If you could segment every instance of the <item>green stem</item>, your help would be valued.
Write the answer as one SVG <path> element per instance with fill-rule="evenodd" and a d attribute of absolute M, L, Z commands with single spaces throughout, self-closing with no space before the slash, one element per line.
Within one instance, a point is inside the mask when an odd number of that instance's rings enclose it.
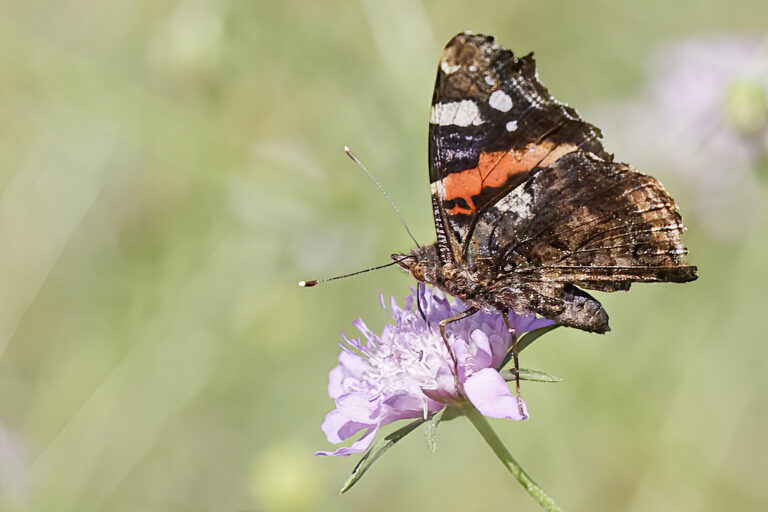
<path fill-rule="evenodd" d="M 506 467 L 542 508 L 550 512 L 563 512 L 561 508 L 556 504 L 552 498 L 548 496 L 544 490 L 535 483 L 509 452 L 484 416 L 480 413 L 469 403 L 465 403 L 459 407 L 463 413 L 471 422 L 501 461 Z"/>

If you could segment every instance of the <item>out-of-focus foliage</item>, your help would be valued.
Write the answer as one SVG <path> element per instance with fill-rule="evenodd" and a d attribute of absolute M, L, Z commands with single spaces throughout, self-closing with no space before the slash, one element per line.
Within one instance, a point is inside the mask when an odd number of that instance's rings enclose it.
<path fill-rule="evenodd" d="M 294 282 L 382 263 L 411 244 L 389 207 L 340 149 L 349 144 L 398 202 L 420 241 L 433 241 L 426 171 L 426 123 L 438 54 L 451 35 L 466 29 L 490 33 L 520 54 L 535 50 L 542 82 L 591 121 L 605 104 L 629 100 L 648 84 L 647 61 L 661 45 L 708 34 L 765 35 L 768 4 L 762 0 L 695 2 L 607 2 L 310 1 L 144 0 L 125 2 L 14 0 L 0 4 L 0 509 L 14 511 L 475 510 L 482 506 L 537 510 L 464 420 L 440 425 L 435 455 L 416 434 L 403 441 L 347 496 L 336 494 L 355 460 L 313 458 L 312 451 L 329 448 L 318 426 L 333 404 L 326 394 L 327 371 L 336 363 L 338 332 L 360 315 L 373 327 L 384 322 L 376 294 L 404 296 L 410 281 L 395 268 L 303 291 Z M 525 352 L 522 364 L 564 377 L 560 385 L 523 383 L 532 419 L 526 423 L 494 423 L 519 461 L 567 510 L 755 510 L 768 508 L 762 454 L 768 453 L 768 397 L 765 384 L 768 226 L 757 209 L 748 236 L 727 242 L 711 236 L 697 214 L 688 216 L 691 261 L 700 266 L 701 280 L 688 285 L 638 286 L 629 293 L 601 294 L 614 330 L 604 337 L 559 328 Z M 643 169 L 663 180 L 686 213 L 686 183 L 669 167 Z M 729 171 L 704 165 L 701 176 Z"/>

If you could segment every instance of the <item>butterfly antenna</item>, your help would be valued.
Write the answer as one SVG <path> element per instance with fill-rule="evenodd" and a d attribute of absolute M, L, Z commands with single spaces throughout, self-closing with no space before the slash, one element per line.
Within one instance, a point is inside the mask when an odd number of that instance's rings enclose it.
<path fill-rule="evenodd" d="M 348 146 L 344 146 L 344 151 L 366 174 L 376 186 L 384 197 L 385 197 L 392 207 L 411 238 L 417 247 L 421 247 L 410 230 L 399 209 L 395 203 L 377 180 L 368 170 L 351 150 Z"/>
<path fill-rule="evenodd" d="M 372 271 L 389 267 L 399 263 L 410 257 L 409 256 L 386 264 L 369 268 L 338 276 L 316 280 L 303 281 L 299 281 L 298 284 L 301 287 L 312 287 L 321 283 L 340 279 L 354 276 Z"/>

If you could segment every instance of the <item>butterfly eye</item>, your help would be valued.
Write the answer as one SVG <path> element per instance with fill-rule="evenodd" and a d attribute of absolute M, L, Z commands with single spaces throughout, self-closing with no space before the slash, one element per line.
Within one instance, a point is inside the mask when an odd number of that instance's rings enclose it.
<path fill-rule="evenodd" d="M 423 265 L 419 263 L 414 263 L 410 268 L 410 272 L 413 278 L 419 281 L 425 282 L 424 269 Z"/>

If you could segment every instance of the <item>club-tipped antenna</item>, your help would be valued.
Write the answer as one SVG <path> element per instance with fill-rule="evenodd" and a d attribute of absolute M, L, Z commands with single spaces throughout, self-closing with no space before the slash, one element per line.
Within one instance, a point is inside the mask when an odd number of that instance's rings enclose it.
<path fill-rule="evenodd" d="M 368 170 L 359 159 L 351 150 L 347 145 L 344 148 L 345 153 L 362 169 L 391 205 L 410 237 L 416 245 L 417 247 L 421 247 L 410 230 L 399 209 L 395 203 L 377 180 Z"/>
<path fill-rule="evenodd" d="M 399 263 L 411 256 L 409 256 L 386 264 L 373 267 L 338 276 L 316 280 L 303 281 L 299 281 L 298 284 L 301 287 L 312 287 L 321 283 L 340 279 L 354 276 L 372 271 L 389 267 Z"/>

